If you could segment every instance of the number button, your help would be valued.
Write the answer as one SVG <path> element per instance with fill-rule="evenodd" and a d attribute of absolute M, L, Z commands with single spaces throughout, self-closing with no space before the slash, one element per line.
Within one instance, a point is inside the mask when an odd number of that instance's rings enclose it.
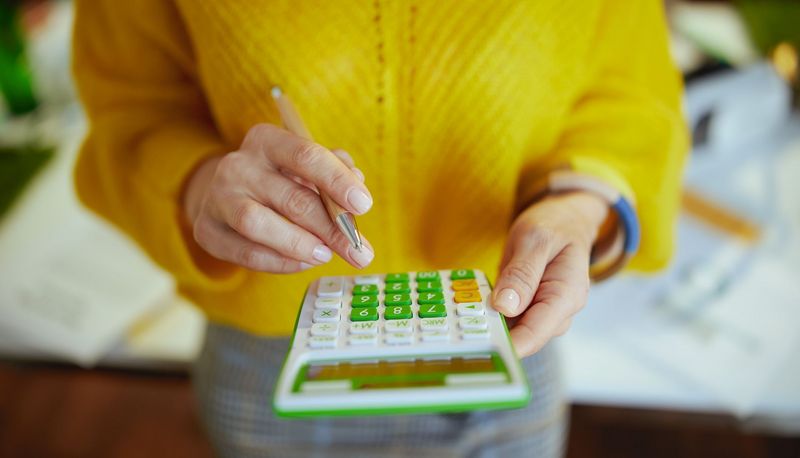
<path fill-rule="evenodd" d="M 388 308 L 390 306 L 403 305 L 411 305 L 412 301 L 409 294 L 393 294 L 385 296 L 385 304 Z"/>
<path fill-rule="evenodd" d="M 419 314 L 419 318 L 445 317 L 447 313 L 444 305 L 440 304 L 428 304 L 424 305 L 420 305 Z"/>
<path fill-rule="evenodd" d="M 377 309 L 373 308 L 362 308 L 358 309 L 352 309 L 350 316 L 350 320 L 354 322 L 365 321 L 377 321 L 378 317 Z"/>
<path fill-rule="evenodd" d="M 360 284 L 354 286 L 353 291 L 353 295 L 378 295 L 378 286 L 374 284 Z"/>
<path fill-rule="evenodd" d="M 407 273 L 391 273 L 386 275 L 385 280 L 386 283 L 403 282 L 408 282 L 409 280 L 409 274 Z"/>
<path fill-rule="evenodd" d="M 459 316 L 479 316 L 484 314 L 484 306 L 480 303 L 462 303 L 457 305 L 457 312 Z"/>
<path fill-rule="evenodd" d="M 428 292 L 424 293 L 420 293 L 418 297 L 418 302 L 420 305 L 427 304 L 444 304 L 444 297 L 443 293 L 439 292 Z"/>
<path fill-rule="evenodd" d="M 412 311 L 410 306 L 392 306 L 394 307 L 387 306 L 384 313 L 384 317 L 386 320 L 409 319 L 413 317 Z"/>
<path fill-rule="evenodd" d="M 409 293 L 410 291 L 409 283 L 405 282 L 396 282 L 394 283 L 387 283 L 385 290 L 386 294 L 395 293 Z"/>
<path fill-rule="evenodd" d="M 313 323 L 337 323 L 339 320 L 339 309 L 319 309 L 314 311 L 313 316 Z"/>
<path fill-rule="evenodd" d="M 439 282 L 440 276 L 438 271 L 428 271 L 426 272 L 418 272 L 416 276 L 417 283 L 418 282 L 431 281 L 435 280 Z"/>
<path fill-rule="evenodd" d="M 466 279 L 464 280 L 454 280 L 452 283 L 452 289 L 455 291 L 465 291 L 478 290 L 478 285 L 475 279 Z"/>
<path fill-rule="evenodd" d="M 353 297 L 352 302 L 352 308 L 377 307 L 378 305 L 378 297 L 371 295 L 358 295 Z"/>
<path fill-rule="evenodd" d="M 421 293 L 424 292 L 442 292 L 442 285 L 440 281 L 425 281 L 423 282 L 418 282 L 417 287 L 417 291 Z"/>
<path fill-rule="evenodd" d="M 451 279 L 453 280 L 474 279 L 475 277 L 474 271 L 470 269 L 460 269 L 458 270 L 453 270 L 451 273 Z"/>
<path fill-rule="evenodd" d="M 457 291 L 454 296 L 454 300 L 456 303 L 481 302 L 482 298 L 479 291 Z"/>

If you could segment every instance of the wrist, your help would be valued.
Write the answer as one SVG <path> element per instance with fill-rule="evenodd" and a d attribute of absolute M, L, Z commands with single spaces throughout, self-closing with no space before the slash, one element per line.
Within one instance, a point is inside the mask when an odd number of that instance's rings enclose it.
<path fill-rule="evenodd" d="M 599 232 L 609 214 L 609 206 L 604 200 L 595 194 L 587 191 L 576 190 L 571 191 L 548 193 L 535 202 L 530 206 L 545 205 L 552 205 L 563 217 L 580 239 L 585 241 L 590 247 L 597 238 Z"/>
<path fill-rule="evenodd" d="M 201 161 L 187 178 L 181 200 L 183 215 L 187 222 L 192 225 L 200 212 L 206 191 L 213 177 L 221 156 L 212 156 Z"/>

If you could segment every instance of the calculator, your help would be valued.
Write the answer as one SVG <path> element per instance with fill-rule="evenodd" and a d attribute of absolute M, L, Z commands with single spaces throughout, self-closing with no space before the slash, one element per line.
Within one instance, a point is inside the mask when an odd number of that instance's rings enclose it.
<path fill-rule="evenodd" d="M 531 399 L 528 382 L 512 346 L 503 316 L 492 308 L 490 299 L 491 287 L 484 273 L 478 270 L 459 269 L 355 276 L 321 277 L 309 286 L 300 309 L 291 345 L 276 385 L 272 409 L 280 416 L 297 417 L 447 412 L 522 407 Z"/>

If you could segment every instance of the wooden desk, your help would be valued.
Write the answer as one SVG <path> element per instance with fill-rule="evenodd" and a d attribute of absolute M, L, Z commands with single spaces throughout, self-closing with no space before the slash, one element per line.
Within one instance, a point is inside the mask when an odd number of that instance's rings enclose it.
<path fill-rule="evenodd" d="M 85 370 L 63 365 L 0 362 L 0 457 L 160 457 L 211 457 L 212 452 L 199 422 L 189 380 L 184 374 L 145 373 L 116 370 Z M 715 456 L 761 458 L 800 457 L 800 438 L 766 436 L 742 431 L 734 418 L 722 415 L 584 406 L 572 406 L 571 434 L 568 458 L 631 457 L 702 457 Z"/>

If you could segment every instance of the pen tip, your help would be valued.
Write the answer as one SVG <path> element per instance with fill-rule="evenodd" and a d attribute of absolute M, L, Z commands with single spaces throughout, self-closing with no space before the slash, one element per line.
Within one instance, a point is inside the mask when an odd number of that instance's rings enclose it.
<path fill-rule="evenodd" d="M 281 97 L 282 95 L 282 91 L 280 87 L 276 85 L 271 88 L 271 94 L 274 99 L 277 99 Z"/>

